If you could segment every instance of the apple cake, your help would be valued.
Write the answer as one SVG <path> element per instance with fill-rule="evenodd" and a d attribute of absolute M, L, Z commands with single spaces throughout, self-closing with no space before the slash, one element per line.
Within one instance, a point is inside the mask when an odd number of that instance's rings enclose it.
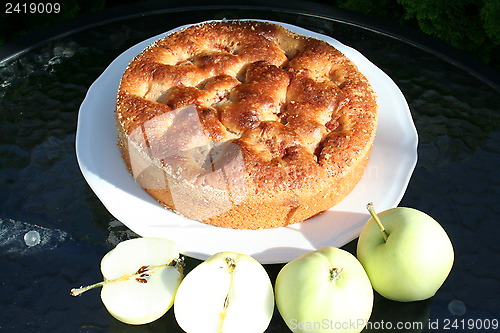
<path fill-rule="evenodd" d="M 188 218 L 221 227 L 243 229 L 258 229 L 279 227 L 306 220 L 336 205 L 354 188 L 362 176 L 373 144 L 377 122 L 376 97 L 367 79 L 348 58 L 327 42 L 293 32 L 276 23 L 246 20 L 242 21 L 215 21 L 196 24 L 171 33 L 150 45 L 130 62 L 121 79 L 117 95 L 116 116 L 119 146 L 125 163 L 137 183 L 163 206 Z"/>

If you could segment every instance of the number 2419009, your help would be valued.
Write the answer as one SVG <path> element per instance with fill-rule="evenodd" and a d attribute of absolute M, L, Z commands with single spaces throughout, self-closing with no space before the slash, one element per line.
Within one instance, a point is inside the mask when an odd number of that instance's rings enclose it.
<path fill-rule="evenodd" d="M 61 4 L 59 3 L 16 3 L 7 2 L 5 5 L 5 14 L 28 14 L 26 13 L 35 14 L 53 14 L 51 13 L 57 14 L 61 12 Z"/>
<path fill-rule="evenodd" d="M 444 319 L 443 326 L 443 330 L 452 330 L 456 329 L 465 330 L 476 330 L 481 329 L 490 330 L 488 329 L 497 330 L 499 327 L 499 320 L 497 319 L 453 319 L 455 320 L 448 319 Z"/>

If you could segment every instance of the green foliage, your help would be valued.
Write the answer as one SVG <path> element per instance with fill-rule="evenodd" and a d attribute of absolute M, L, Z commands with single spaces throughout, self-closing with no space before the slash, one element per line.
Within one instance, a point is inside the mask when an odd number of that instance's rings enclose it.
<path fill-rule="evenodd" d="M 423 32 L 439 39 L 452 46 L 469 53 L 495 67 L 500 67 L 500 0 L 380 0 L 376 1 L 370 0 L 330 0 L 325 2 L 343 8 L 358 12 L 375 16 L 406 26 L 419 29 Z"/>
<path fill-rule="evenodd" d="M 496 45 L 500 44 L 500 1 L 496 0 L 486 0 L 481 10 L 480 14 L 481 18 L 484 23 L 484 27 L 487 34 L 495 43 Z"/>
<path fill-rule="evenodd" d="M 498 39 L 498 22 L 500 22 L 500 17 L 498 17 L 498 0 L 422 0 L 418 1 L 412 0 L 397 0 L 404 7 L 406 19 L 416 19 L 420 28 L 423 32 L 436 37 L 457 48 L 474 54 L 486 61 L 490 61 L 494 54 L 494 49 L 498 49 L 499 44 Z M 495 16 L 495 6 L 496 8 L 496 19 Z"/>

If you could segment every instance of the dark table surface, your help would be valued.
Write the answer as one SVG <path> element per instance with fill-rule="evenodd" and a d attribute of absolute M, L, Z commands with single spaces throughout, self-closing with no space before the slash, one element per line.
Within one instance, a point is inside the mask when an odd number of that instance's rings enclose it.
<path fill-rule="evenodd" d="M 455 247 L 455 264 L 449 277 L 435 296 L 426 301 L 407 303 L 391 302 L 377 295 L 371 321 L 376 323 L 391 322 L 395 331 L 465 331 L 470 332 L 493 331 L 478 327 L 500 319 L 500 204 L 500 126 L 498 73 L 485 67 L 445 46 L 415 33 L 406 32 L 368 18 L 299 2 L 267 6 L 262 2 L 247 1 L 245 7 L 214 5 L 206 7 L 163 8 L 157 4 L 128 7 L 72 22 L 4 46 L 0 51 L 0 134 L 0 332 L 181 332 L 171 311 L 154 323 L 136 327 L 120 323 L 108 314 L 101 302 L 98 291 L 91 291 L 77 298 L 70 297 L 70 288 L 101 280 L 99 262 L 103 255 L 120 241 L 136 236 L 108 212 L 86 183 L 79 169 L 75 153 L 75 135 L 79 107 L 90 85 L 119 54 L 140 41 L 184 24 L 213 19 L 254 18 L 281 21 L 329 35 L 358 50 L 393 79 L 407 99 L 419 136 L 418 163 L 400 205 L 417 208 L 433 216 L 447 231 Z M 288 332 L 285 324 L 276 310 L 267 332 Z M 28 248 L 23 238 L 26 232 L 36 230 L 42 238 L 40 244 Z M 395 329 L 398 322 L 406 323 L 421 322 L 424 329 Z M 265 265 L 273 281 L 283 264 Z M 201 261 L 187 257 L 187 272 Z M 356 245 L 355 240 L 343 247 L 354 254 Z"/>

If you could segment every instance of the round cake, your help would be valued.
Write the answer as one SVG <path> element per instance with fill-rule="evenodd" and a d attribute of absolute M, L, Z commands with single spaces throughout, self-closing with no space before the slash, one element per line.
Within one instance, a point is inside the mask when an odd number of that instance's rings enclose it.
<path fill-rule="evenodd" d="M 188 218 L 221 227 L 243 229 L 275 228 L 306 220 L 336 205 L 354 188 L 362 176 L 368 160 L 377 127 L 377 108 L 375 95 L 367 79 L 348 58 L 327 42 L 298 34 L 274 23 L 246 20 L 242 21 L 218 21 L 196 24 L 169 34 L 152 44 L 130 62 L 120 82 L 115 113 L 120 151 L 129 171 L 139 185 L 165 207 Z"/>

